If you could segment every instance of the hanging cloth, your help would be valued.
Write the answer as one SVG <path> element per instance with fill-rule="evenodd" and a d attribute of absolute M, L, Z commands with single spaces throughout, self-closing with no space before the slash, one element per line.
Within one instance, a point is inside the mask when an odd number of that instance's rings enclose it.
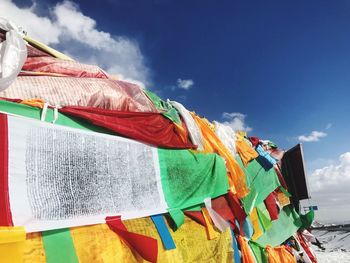
<path fill-rule="evenodd" d="M 237 152 L 240 156 L 245 167 L 247 166 L 250 161 L 258 157 L 259 156 L 257 152 L 245 141 L 244 137 L 238 134 L 237 133 L 236 148 Z"/>
<path fill-rule="evenodd" d="M 204 152 L 215 152 L 222 156 L 226 162 L 226 164 L 228 171 L 228 179 L 230 186 L 231 191 L 236 194 L 239 199 L 245 196 L 250 192 L 246 184 L 246 181 L 244 173 L 234 158 L 230 153 L 228 149 L 226 148 L 206 122 L 196 115 L 192 114 L 193 117 L 200 128 L 203 136 L 204 142 Z"/>
<path fill-rule="evenodd" d="M 97 108 L 77 106 L 71 107 L 64 107 L 59 110 L 61 113 L 83 119 L 90 123 L 113 131 L 120 135 L 146 143 L 160 147 L 169 148 L 185 149 L 194 148 L 194 145 L 187 141 L 183 141 L 174 123 L 164 117 L 158 113 L 126 112 L 107 110 Z"/>

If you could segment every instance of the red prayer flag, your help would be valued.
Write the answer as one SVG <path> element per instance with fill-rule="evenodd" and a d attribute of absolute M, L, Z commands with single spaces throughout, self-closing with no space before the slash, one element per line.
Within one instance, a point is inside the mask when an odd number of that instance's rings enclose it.
<path fill-rule="evenodd" d="M 156 146 L 166 148 L 187 149 L 191 148 L 193 149 L 197 147 L 188 141 L 188 139 L 184 142 L 181 137 L 178 130 L 173 122 L 166 118 L 161 113 L 141 112 L 126 112 L 89 107 L 77 106 L 68 106 L 70 107 L 65 107 L 59 110 L 61 113 L 76 117 L 81 118 L 93 124 L 113 131 L 123 136 Z"/>
<path fill-rule="evenodd" d="M 106 222 L 110 229 L 116 233 L 121 238 L 135 251 L 143 258 L 153 263 L 157 261 L 158 249 L 158 245 L 156 239 L 135 233 L 129 232 L 125 226 L 122 222 L 120 216 L 115 216 L 111 217 L 106 217 Z"/>

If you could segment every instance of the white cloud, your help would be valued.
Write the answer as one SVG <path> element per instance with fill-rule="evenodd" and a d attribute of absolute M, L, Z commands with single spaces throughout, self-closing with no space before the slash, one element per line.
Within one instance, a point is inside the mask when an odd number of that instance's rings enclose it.
<path fill-rule="evenodd" d="M 252 131 L 252 128 L 246 125 L 245 122 L 246 115 L 241 113 L 235 112 L 230 113 L 224 112 L 222 115 L 223 118 L 227 120 L 223 124 L 230 126 L 234 131 L 248 131 L 246 132 Z"/>
<path fill-rule="evenodd" d="M 328 136 L 326 135 L 328 134 L 320 131 L 313 131 L 308 135 L 302 135 L 298 136 L 298 140 L 304 142 L 316 142 L 320 140 L 320 138 Z"/>
<path fill-rule="evenodd" d="M 340 189 L 349 190 L 350 184 L 350 152 L 347 152 L 341 155 L 340 155 L 339 159 L 338 164 L 332 164 L 324 167 L 320 169 L 316 169 L 311 175 L 312 184 L 312 188 L 314 191 L 318 191 L 327 188 L 329 191 L 330 187 L 336 186 L 338 193 Z"/>
<path fill-rule="evenodd" d="M 81 12 L 75 3 L 68 1 L 64 1 L 57 4 L 50 11 L 50 15 L 44 17 L 36 14 L 35 9 L 35 4 L 28 8 L 19 8 L 10 0 L 3 0 L 1 5 L 0 16 L 4 17 L 11 20 L 28 32 L 28 35 L 46 44 L 51 45 L 71 55 L 79 61 L 92 64 L 97 64 L 111 74 L 118 74 L 121 78 L 138 81 L 146 84 L 150 84 L 150 74 L 149 70 L 145 64 L 144 58 L 137 43 L 128 37 L 111 35 L 110 33 L 99 30 L 95 20 Z"/>
<path fill-rule="evenodd" d="M 55 44 L 59 43 L 60 29 L 50 18 L 46 17 L 41 17 L 35 14 L 35 4 L 28 8 L 20 8 L 15 5 L 11 0 L 1 0 L 0 16 L 12 21 L 23 28 L 30 36 L 46 44 Z"/>
<path fill-rule="evenodd" d="M 309 185 L 313 203 L 319 206 L 319 210 L 316 214 L 319 220 L 331 222 L 350 220 L 348 212 L 350 208 L 349 199 L 350 201 L 350 195 L 349 191 L 350 187 L 350 152 L 346 152 L 339 157 L 337 162 L 332 161 L 332 164 L 327 165 L 322 168 L 314 170 L 309 177 Z"/>
<path fill-rule="evenodd" d="M 177 87 L 183 89 L 188 90 L 194 85 L 194 81 L 191 79 L 184 79 L 184 80 L 179 78 L 178 80 L 177 78 Z"/>
<path fill-rule="evenodd" d="M 333 124 L 332 126 L 332 123 L 329 123 L 327 124 L 325 129 L 327 129 L 327 130 L 331 128 L 332 128 Z"/>

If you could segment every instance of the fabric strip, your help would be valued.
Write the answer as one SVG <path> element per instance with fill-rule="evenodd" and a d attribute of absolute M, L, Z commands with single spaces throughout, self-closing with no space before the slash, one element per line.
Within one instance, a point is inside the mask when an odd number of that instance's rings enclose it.
<path fill-rule="evenodd" d="M 106 217 L 106 222 L 110 228 L 112 230 L 130 246 L 130 248 L 137 252 L 141 257 L 153 263 L 157 261 L 158 249 L 157 240 L 146 236 L 134 233 L 129 232 L 125 226 L 122 222 L 120 216 L 114 217 Z"/>
<path fill-rule="evenodd" d="M 59 110 L 65 114 L 83 119 L 92 124 L 103 127 L 115 132 L 120 135 L 152 145 L 165 148 L 188 149 L 194 149 L 195 147 L 193 144 L 187 141 L 182 141 L 181 137 L 173 122 L 167 119 L 159 113 L 141 112 L 134 112 L 110 110 L 106 110 L 98 108 L 88 107 L 82 107 L 77 106 L 73 107 L 65 107 Z"/>
<path fill-rule="evenodd" d="M 231 228 L 232 242 L 232 247 L 234 251 L 234 263 L 241 263 L 241 261 L 240 250 L 239 252 L 237 241 L 234 233 L 232 229 Z"/>
<path fill-rule="evenodd" d="M 207 209 L 206 208 L 202 208 L 202 213 L 205 221 L 207 236 L 209 240 L 212 240 L 218 237 L 219 235 L 219 233 L 215 231 L 214 227 L 213 226 L 211 218 Z"/>
<path fill-rule="evenodd" d="M 7 115 L 0 114 L 0 226 L 11 226 L 13 225 L 11 212 L 10 207 L 9 199 L 8 178 L 8 126 Z"/>
<path fill-rule="evenodd" d="M 211 198 L 206 198 L 205 200 L 204 198 L 204 203 L 211 218 L 216 227 L 222 232 L 226 230 L 226 229 L 230 227 L 228 223 L 212 208 Z"/>
<path fill-rule="evenodd" d="M 45 250 L 47 263 L 64 263 L 68 262 L 73 263 L 77 263 L 79 262 L 76 254 L 71 234 L 69 229 L 60 229 L 58 230 L 54 230 L 46 231 L 42 232 L 42 236 Z"/>
<path fill-rule="evenodd" d="M 26 235 L 24 227 L 0 227 L 0 248 L 1 262 L 21 263 L 23 262 L 23 258 L 25 245 Z"/>
<path fill-rule="evenodd" d="M 168 250 L 175 249 L 176 247 L 168 228 L 163 217 L 163 215 L 153 215 L 155 216 L 151 216 L 151 218 L 156 227 L 159 234 L 161 238 L 163 244 L 166 250 Z"/>
<path fill-rule="evenodd" d="M 169 213 L 175 224 L 175 230 L 179 228 L 184 222 L 184 214 L 181 209 L 171 209 L 170 208 Z"/>

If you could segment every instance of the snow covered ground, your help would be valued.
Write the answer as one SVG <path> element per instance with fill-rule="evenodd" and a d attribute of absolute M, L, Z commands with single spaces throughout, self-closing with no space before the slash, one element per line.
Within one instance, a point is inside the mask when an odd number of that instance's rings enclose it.
<path fill-rule="evenodd" d="M 317 230 L 313 230 L 312 232 L 321 242 L 325 249 L 324 251 L 315 246 L 312 246 L 316 254 L 319 263 L 350 263 L 350 231 L 339 231 Z"/>

